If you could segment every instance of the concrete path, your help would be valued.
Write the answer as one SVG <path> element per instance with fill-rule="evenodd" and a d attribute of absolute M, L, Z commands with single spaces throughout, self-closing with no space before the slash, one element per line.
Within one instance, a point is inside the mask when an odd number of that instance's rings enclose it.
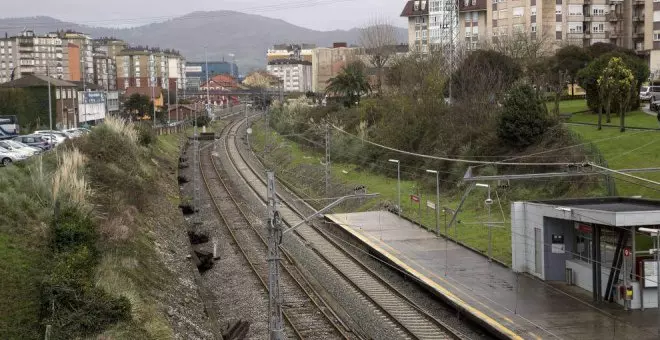
<path fill-rule="evenodd" d="M 636 311 L 623 311 L 618 305 L 607 303 L 595 306 L 589 301 L 590 294 L 572 286 L 568 287 L 562 283 L 547 283 L 527 275 L 513 273 L 509 268 L 490 262 L 482 255 L 441 238 L 394 214 L 384 211 L 326 215 L 326 217 L 415 278 L 422 284 L 448 302 L 480 322 L 486 327 L 504 337 L 515 339 L 544 339 L 551 338 L 574 339 L 660 339 L 658 330 L 660 314 L 656 310 Z"/>

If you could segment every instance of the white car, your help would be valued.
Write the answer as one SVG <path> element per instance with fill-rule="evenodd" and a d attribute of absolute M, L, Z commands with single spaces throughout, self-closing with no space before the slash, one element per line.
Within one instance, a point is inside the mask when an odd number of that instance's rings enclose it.
<path fill-rule="evenodd" d="M 5 141 L 0 141 L 0 147 L 1 147 L 9 151 L 15 152 L 25 156 L 30 157 L 37 153 L 37 152 L 35 148 L 20 146 L 17 142 L 9 140 L 3 140 Z"/>
<path fill-rule="evenodd" d="M 7 149 L 0 147 L 0 165 L 7 166 L 14 162 L 21 161 L 27 159 L 27 156 L 25 156 L 15 152 L 7 150 Z"/>
<path fill-rule="evenodd" d="M 57 144 L 59 144 L 63 142 L 67 139 L 71 138 L 71 135 L 68 133 L 63 131 L 45 130 L 41 130 L 39 131 L 35 131 L 34 134 L 45 135 L 50 135 L 54 136 L 57 140 Z"/>
<path fill-rule="evenodd" d="M 53 145 L 58 145 L 64 142 L 67 138 L 63 137 L 59 135 L 48 133 L 44 131 L 37 131 L 34 133 L 40 136 L 41 136 Z"/>
<path fill-rule="evenodd" d="M 34 151 L 35 155 L 36 154 L 40 153 L 44 150 L 38 147 L 31 146 L 27 144 L 14 140 L 6 140 L 9 142 L 14 145 L 15 145 L 20 148 L 24 148 L 28 150 Z"/>

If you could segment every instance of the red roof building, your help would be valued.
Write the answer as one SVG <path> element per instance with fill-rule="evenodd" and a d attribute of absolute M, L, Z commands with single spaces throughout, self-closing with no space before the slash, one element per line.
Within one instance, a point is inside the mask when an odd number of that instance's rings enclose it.
<path fill-rule="evenodd" d="M 209 82 L 204 83 L 200 86 L 200 90 L 206 90 L 208 86 L 208 90 L 227 90 L 234 89 L 238 88 L 238 84 L 236 80 L 232 76 L 225 74 L 220 74 L 222 75 L 217 75 L 211 78 Z"/>

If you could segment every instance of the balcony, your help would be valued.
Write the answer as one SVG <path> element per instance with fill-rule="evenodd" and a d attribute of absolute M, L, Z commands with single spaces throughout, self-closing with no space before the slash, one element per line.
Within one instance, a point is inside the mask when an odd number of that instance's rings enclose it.
<path fill-rule="evenodd" d="M 644 15 L 634 15 L 632 18 L 633 22 L 643 22 L 644 20 Z"/>
<path fill-rule="evenodd" d="M 584 5 L 590 5 L 592 4 L 592 0 L 584 0 Z"/>
<path fill-rule="evenodd" d="M 606 38 L 611 39 L 617 39 L 621 37 L 621 32 L 617 30 L 614 30 L 606 32 Z"/>
<path fill-rule="evenodd" d="M 591 22 L 593 17 L 590 15 L 586 15 L 583 17 L 583 21 L 586 22 Z"/>
<path fill-rule="evenodd" d="M 639 6 L 643 6 L 645 5 L 645 1 L 643 0 L 634 0 L 633 3 L 633 5 Z"/>
<path fill-rule="evenodd" d="M 621 15 L 617 13 L 613 13 L 611 12 L 606 15 L 608 21 L 613 22 L 614 22 L 618 21 L 622 19 Z"/>
<path fill-rule="evenodd" d="M 644 37 L 644 32 L 633 32 L 633 39 L 643 39 Z"/>

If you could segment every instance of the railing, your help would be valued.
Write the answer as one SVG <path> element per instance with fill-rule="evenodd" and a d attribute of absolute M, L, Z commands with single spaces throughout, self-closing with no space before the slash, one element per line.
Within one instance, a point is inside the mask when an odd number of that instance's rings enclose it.
<path fill-rule="evenodd" d="M 617 21 L 622 19 L 620 14 L 616 13 L 613 13 L 611 12 L 606 15 L 606 16 L 609 21 Z"/>

